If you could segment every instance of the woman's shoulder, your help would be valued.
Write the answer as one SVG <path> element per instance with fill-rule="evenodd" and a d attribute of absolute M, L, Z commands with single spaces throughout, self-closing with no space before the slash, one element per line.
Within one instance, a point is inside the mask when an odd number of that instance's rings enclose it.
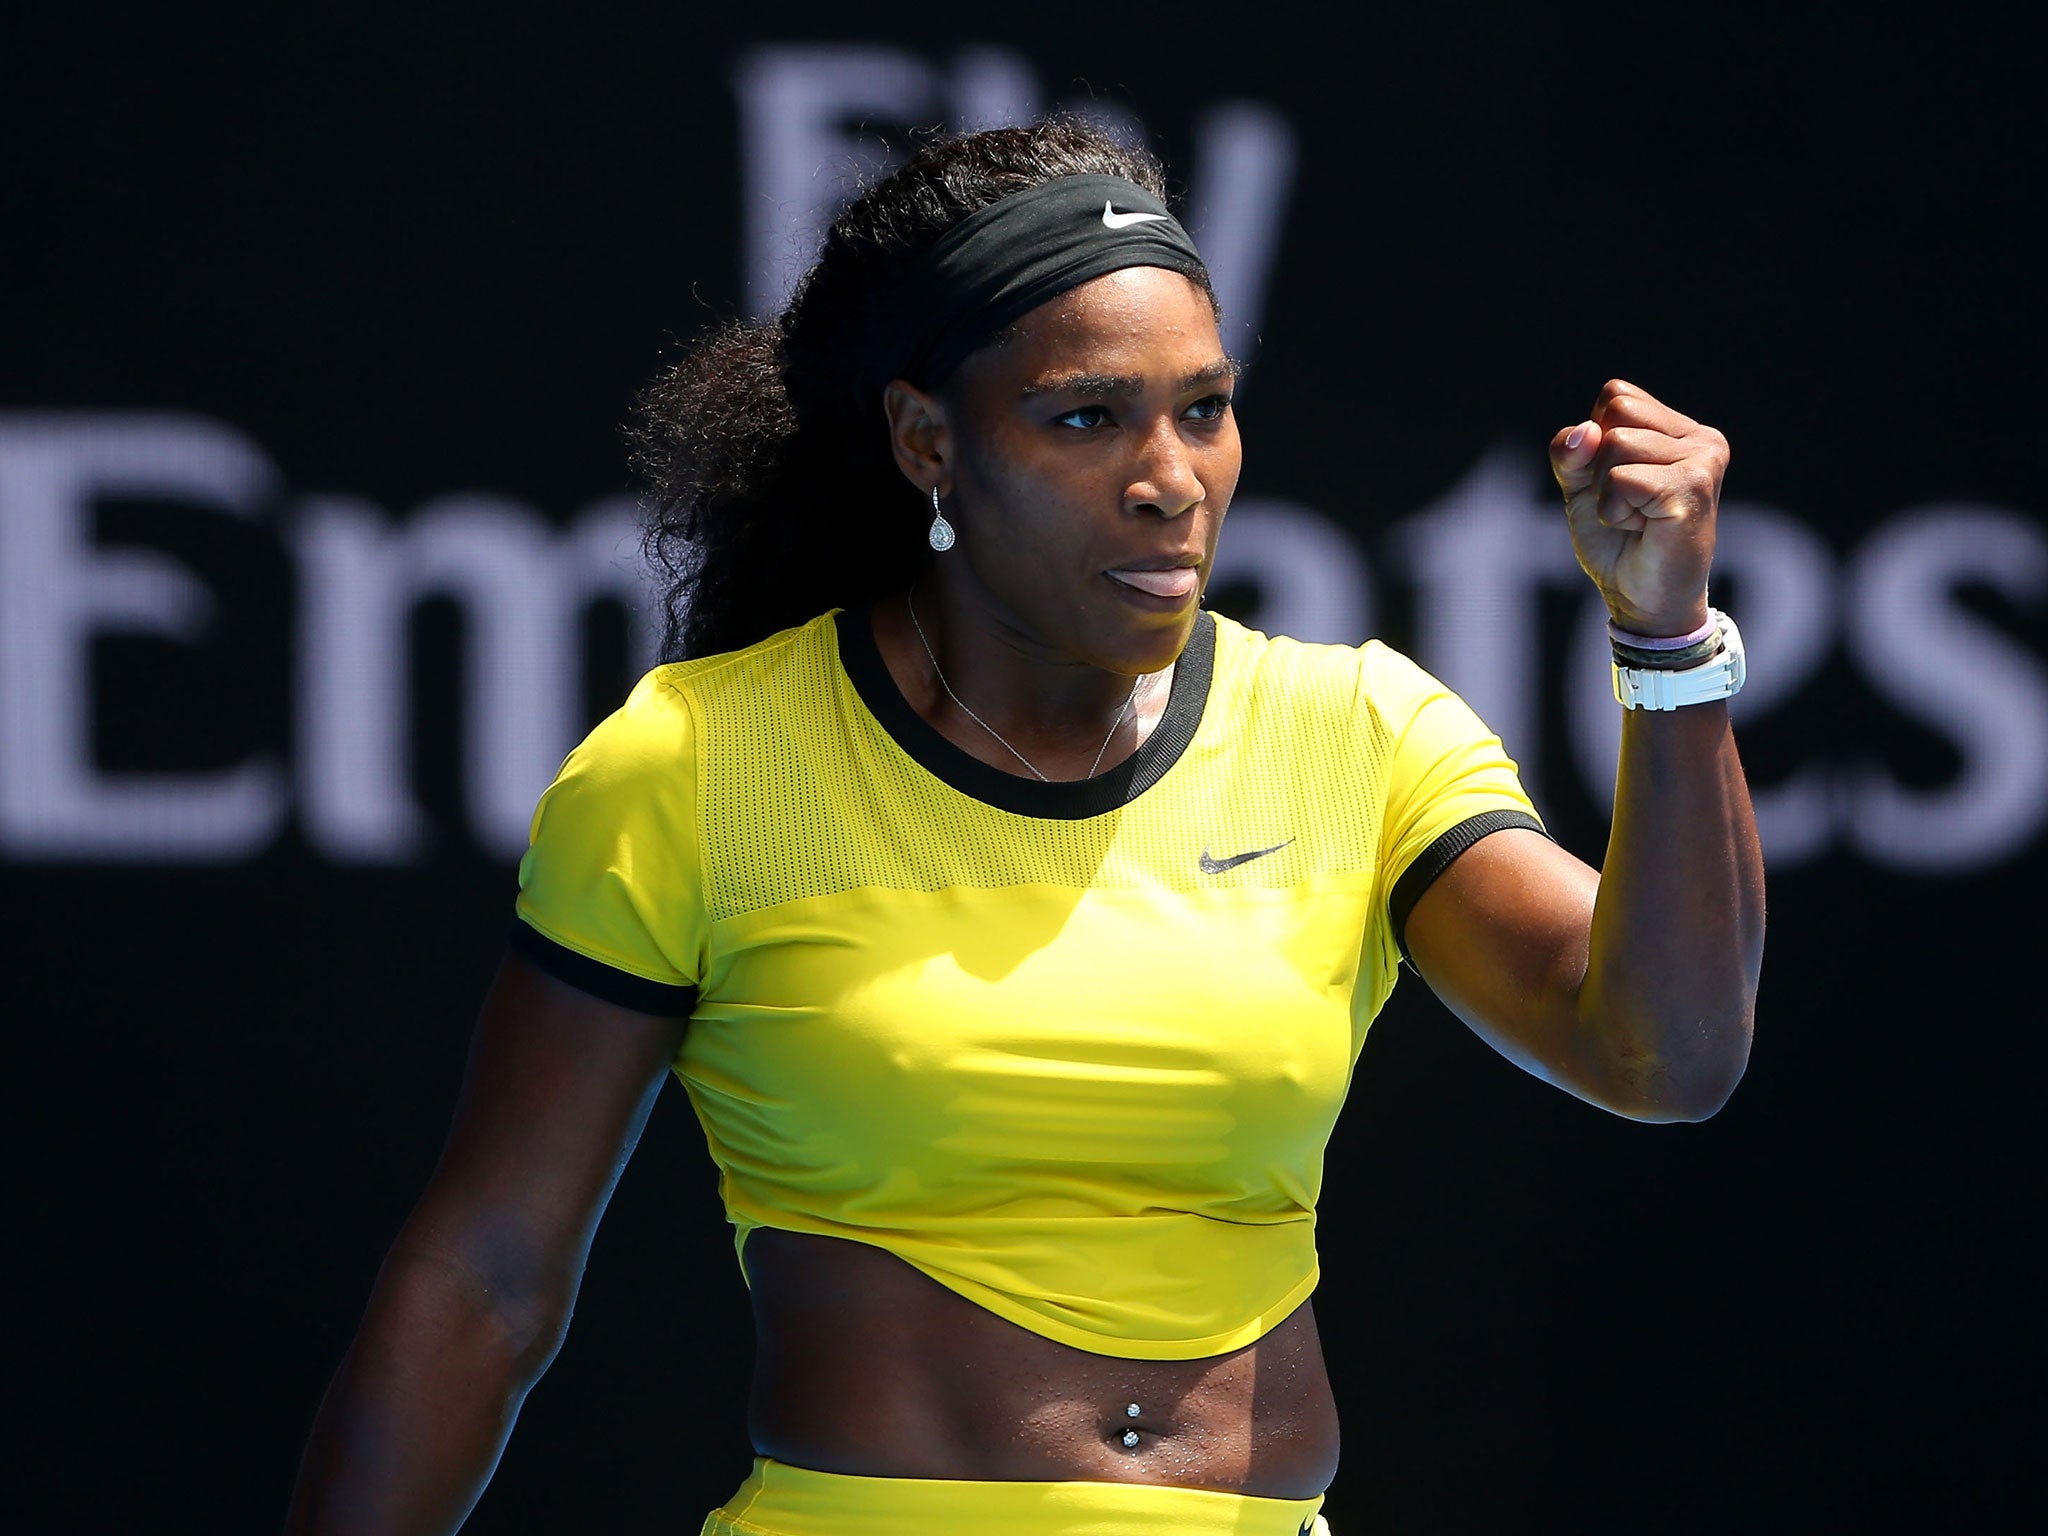
<path fill-rule="evenodd" d="M 831 663 L 834 610 L 734 650 L 658 664 L 641 677 L 615 715 L 601 726 L 629 738 L 645 734 L 664 736 L 676 729 L 687 729 L 692 714 L 719 705 L 737 695 L 752 697 Z"/>
<path fill-rule="evenodd" d="M 1270 635 L 1219 614 L 1215 619 L 1217 672 L 1257 692 L 1281 694 L 1298 706 L 1324 703 L 1347 710 L 1378 703 L 1390 704 L 1441 689 L 1442 685 L 1406 656 L 1375 637 L 1353 645 L 1304 641 L 1283 635 Z"/>
<path fill-rule="evenodd" d="M 1283 636 L 1271 636 L 1218 616 L 1216 673 L 1220 687 L 1212 694 L 1237 730 L 1268 736 L 1276 732 L 1327 743 L 1370 741 L 1380 751 L 1392 751 L 1398 743 L 1448 736 L 1478 739 L 1489 732 L 1455 691 L 1402 652 L 1376 638 L 1354 645 L 1306 642 Z"/>

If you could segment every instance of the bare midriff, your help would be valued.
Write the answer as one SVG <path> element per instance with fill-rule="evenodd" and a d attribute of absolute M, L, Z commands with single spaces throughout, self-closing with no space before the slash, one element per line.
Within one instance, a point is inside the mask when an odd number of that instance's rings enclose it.
<path fill-rule="evenodd" d="M 983 1309 L 881 1249 L 836 1239 L 759 1228 L 748 1237 L 746 1254 L 756 1326 L 756 1360 L 748 1423 L 757 1453 L 797 1466 L 861 1476 L 1010 1481 L 1095 1480 L 1201 1487 L 1275 1498 L 1311 1498 L 1325 1491 L 1335 1473 L 1339 1446 L 1336 1414 L 1313 1315 L 1307 1302 L 1254 1343 L 1223 1355 L 1179 1361 L 1134 1360 L 1083 1351 L 1039 1336 Z"/>

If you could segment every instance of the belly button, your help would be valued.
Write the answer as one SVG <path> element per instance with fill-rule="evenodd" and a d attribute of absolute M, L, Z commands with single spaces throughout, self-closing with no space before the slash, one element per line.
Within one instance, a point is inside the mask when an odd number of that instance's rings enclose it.
<path fill-rule="evenodd" d="M 1127 1449 L 1137 1447 L 1140 1442 L 1140 1432 L 1133 1426 L 1124 1430 L 1120 1437 L 1122 1443 Z M 1142 1412 L 1141 1406 L 1134 1402 L 1126 1405 L 1124 1412 L 1127 1417 L 1133 1419 L 1139 1417 Z"/>

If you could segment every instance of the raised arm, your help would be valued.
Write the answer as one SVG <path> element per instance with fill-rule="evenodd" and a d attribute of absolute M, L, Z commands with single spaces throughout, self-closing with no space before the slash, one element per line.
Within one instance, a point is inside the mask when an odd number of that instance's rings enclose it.
<path fill-rule="evenodd" d="M 289 1536 L 454 1531 L 489 1478 L 526 1392 L 551 1361 L 566 1330 L 591 1238 L 682 1039 L 684 1021 L 631 1012 L 590 998 L 508 955 L 482 1009 L 451 1133 L 427 1190 L 401 1229 L 380 1271 L 359 1331 L 323 1401 L 306 1450 L 286 1528 Z"/>
<path fill-rule="evenodd" d="M 1641 1120 L 1697 1120 L 1724 1105 L 1746 1065 L 1763 937 L 1763 872 L 1754 819 L 1724 700 L 1663 711 L 1625 711 L 1610 842 L 1598 873 L 1532 831 L 1499 831 L 1466 851 L 1416 902 L 1405 933 L 1417 969 L 1452 1010 L 1505 1056 L 1591 1102 Z M 1550 449 L 1580 563 L 1602 591 L 1617 628 L 1641 637 L 1684 637 L 1705 623 L 1716 509 L 1729 451 L 1722 436 L 1618 379 L 1603 387 L 1590 420 L 1556 434 Z"/>

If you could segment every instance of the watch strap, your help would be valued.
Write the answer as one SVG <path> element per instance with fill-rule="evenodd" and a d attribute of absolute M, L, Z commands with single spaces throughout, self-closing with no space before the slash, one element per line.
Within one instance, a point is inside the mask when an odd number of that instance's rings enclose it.
<path fill-rule="evenodd" d="M 1702 663 L 1676 670 L 1630 667 L 1618 661 L 1612 662 L 1613 695 L 1624 709 L 1663 711 L 1730 698 L 1740 690 L 1746 680 L 1746 657 L 1738 628 L 1724 612 L 1709 610 L 1721 643 L 1719 649 Z"/>

